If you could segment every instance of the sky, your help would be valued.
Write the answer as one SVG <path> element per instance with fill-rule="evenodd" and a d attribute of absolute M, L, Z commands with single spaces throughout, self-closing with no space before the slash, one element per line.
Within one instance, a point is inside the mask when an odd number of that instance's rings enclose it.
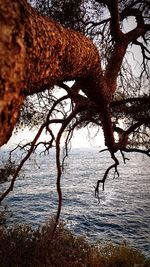
<path fill-rule="evenodd" d="M 72 147 L 74 148 L 87 147 L 96 146 L 104 148 L 104 140 L 102 131 L 98 133 L 98 134 L 94 139 L 94 136 L 97 130 L 96 128 L 90 129 L 91 137 L 90 139 L 89 137 L 88 130 L 85 128 L 74 132 L 74 135 L 72 139 Z M 32 131 L 26 128 L 22 131 L 21 131 L 17 134 L 13 135 L 6 146 L 3 147 L 10 147 L 14 146 L 23 140 L 31 141 L 34 137 L 36 133 L 36 131 Z M 135 19 L 132 17 L 130 17 L 130 19 L 124 23 L 124 31 L 126 32 L 134 28 L 136 25 Z M 141 57 L 140 59 L 141 54 L 138 48 L 134 46 L 134 53 L 136 53 L 136 59 L 137 57 L 140 62 Z M 130 63 L 135 65 L 135 69 L 137 67 L 136 64 L 137 63 L 133 61 L 132 55 L 130 55 L 129 59 Z M 42 140 L 46 140 L 47 139 L 46 135 L 43 134 L 42 136 Z M 135 71 L 138 71 L 138 67 L 137 70 Z"/>
<path fill-rule="evenodd" d="M 95 147 L 104 148 L 104 139 L 103 135 L 102 130 L 96 135 L 97 131 L 97 128 L 93 127 L 94 128 L 90 129 L 90 136 L 89 138 L 89 133 L 87 128 L 81 129 L 77 131 L 75 131 L 71 142 L 71 147 L 74 148 L 84 148 Z M 9 141 L 6 145 L 3 146 L 4 149 L 11 149 L 13 148 L 21 142 L 26 143 L 32 141 L 34 137 L 36 134 L 37 130 L 30 130 L 27 128 L 23 129 L 25 130 L 20 130 L 17 134 L 13 134 Z M 47 136 L 43 133 L 40 138 L 39 141 L 43 141 L 48 140 L 48 136 Z M 63 144 L 63 140 L 64 140 L 62 136 L 62 146 Z"/>

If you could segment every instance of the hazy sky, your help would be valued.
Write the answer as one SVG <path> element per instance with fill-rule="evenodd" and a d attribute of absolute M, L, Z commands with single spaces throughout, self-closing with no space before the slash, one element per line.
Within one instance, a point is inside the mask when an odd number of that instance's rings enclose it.
<path fill-rule="evenodd" d="M 104 147 L 104 141 L 102 131 L 98 133 L 98 135 L 93 139 L 94 138 L 89 139 L 88 135 L 88 131 L 87 129 L 83 129 L 74 132 L 74 136 L 72 140 L 72 147 L 88 147 L 92 145 L 93 146 L 100 146 Z M 27 141 L 31 141 L 34 137 L 36 132 L 30 131 L 27 129 L 23 130 L 25 131 L 20 131 L 19 134 L 13 136 L 8 143 L 6 147 L 14 145 L 13 146 L 19 142 L 26 139 Z M 126 32 L 134 28 L 136 25 L 135 19 L 133 17 L 129 17 L 131 18 L 125 21 L 124 22 L 124 31 Z M 138 60 L 141 61 L 141 52 L 138 48 L 134 46 L 134 51 Z M 132 63 L 136 69 L 136 70 L 138 74 L 138 70 L 137 63 L 133 61 L 133 58 L 130 53 L 129 59 L 131 65 Z M 90 129 L 90 131 L 93 138 L 96 132 L 96 129 Z M 42 135 L 42 140 L 43 140 L 47 139 L 45 135 Z M 33 3 L 35 1 L 32 1 L 32 5 Z"/>
<path fill-rule="evenodd" d="M 97 128 L 94 128 L 90 129 L 91 138 L 89 135 L 87 128 L 85 128 L 74 132 L 74 136 L 73 136 L 71 144 L 72 144 L 72 148 L 82 148 L 94 146 L 94 147 L 97 146 L 101 148 L 105 147 L 104 146 L 104 140 L 102 132 L 102 130 L 95 136 L 96 132 L 97 134 Z M 11 148 L 16 146 L 19 142 L 23 141 L 24 143 L 32 141 L 37 131 L 32 131 L 26 128 L 22 131 L 20 130 L 18 134 L 14 134 L 6 145 L 2 146 L 5 148 Z M 44 134 L 42 134 L 39 140 L 41 141 L 48 140 L 48 136 L 47 136 Z M 62 145 L 64 140 L 62 136 Z"/>

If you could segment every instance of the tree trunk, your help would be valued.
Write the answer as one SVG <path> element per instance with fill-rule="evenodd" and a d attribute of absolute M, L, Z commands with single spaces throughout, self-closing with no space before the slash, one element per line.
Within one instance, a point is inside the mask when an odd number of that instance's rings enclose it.
<path fill-rule="evenodd" d="M 24 15 L 21 9 L 17 3 L 9 0 L 3 1 L 0 0 L 0 145 L 2 145 L 8 141 L 10 137 L 15 124 L 18 117 L 20 108 L 23 102 L 23 97 L 21 93 L 22 85 L 25 75 L 24 70 L 25 72 L 24 63 L 25 65 L 26 48 L 24 44 L 24 36 L 25 30 L 24 19 Z"/>
<path fill-rule="evenodd" d="M 66 29 L 59 24 L 40 14 L 32 8 L 23 0 L 0 0 L 0 62 L 1 60 L 0 70 L 0 146 L 8 141 L 10 137 L 15 124 L 19 116 L 19 111 L 24 99 L 26 95 L 37 93 L 53 86 L 62 81 L 75 80 L 80 84 L 81 88 L 91 100 L 95 102 L 99 109 L 104 114 L 102 122 L 107 119 L 109 125 L 110 121 L 105 113 L 104 108 L 107 109 L 107 104 L 110 100 L 112 94 L 104 78 L 101 70 L 100 59 L 98 52 L 92 41 L 81 34 L 70 29 Z M 104 132 L 110 126 L 103 122 Z M 113 136 L 108 137 L 108 142 Z"/>

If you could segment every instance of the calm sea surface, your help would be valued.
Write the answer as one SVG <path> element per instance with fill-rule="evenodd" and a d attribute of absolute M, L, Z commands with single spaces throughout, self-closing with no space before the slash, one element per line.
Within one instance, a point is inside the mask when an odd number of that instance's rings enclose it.
<path fill-rule="evenodd" d="M 125 165 L 120 156 L 120 164 L 118 169 L 120 174 L 119 178 L 113 178 L 114 170 L 110 173 L 105 185 L 105 191 L 100 191 L 100 204 L 94 196 L 94 187 L 98 179 L 101 179 L 105 170 L 111 162 L 108 152 L 99 153 L 97 149 L 92 149 L 73 149 L 65 163 L 65 170 L 62 177 L 63 205 L 61 218 L 68 226 L 71 230 L 77 234 L 86 235 L 89 240 L 94 241 L 100 240 L 103 243 L 111 240 L 113 242 L 117 244 L 125 241 L 132 246 L 143 251 L 146 256 L 150 256 L 150 160 L 147 156 L 134 153 L 126 156 L 132 158 Z M 14 190 L 3 202 L 3 206 L 7 206 L 7 223 L 23 223 L 30 224 L 35 227 L 42 223 L 46 222 L 50 217 L 56 213 L 58 200 L 55 183 L 56 183 L 55 157 L 54 153 L 47 156 L 33 156 L 25 165 L 21 173 L 16 182 Z M 9 183 L 0 184 L 0 191 L 4 190 L 4 188 L 8 187 Z M 4 153 L 0 152 L 3 157 Z"/>

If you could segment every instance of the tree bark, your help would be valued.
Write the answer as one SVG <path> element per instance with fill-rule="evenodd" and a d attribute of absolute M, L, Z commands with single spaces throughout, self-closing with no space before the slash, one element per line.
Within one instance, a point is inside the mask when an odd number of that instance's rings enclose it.
<path fill-rule="evenodd" d="M 80 84 L 81 88 L 85 93 L 97 106 L 102 115 L 102 121 L 104 132 L 109 132 L 106 143 L 113 141 L 113 135 L 110 130 L 110 126 L 111 122 L 106 113 L 107 107 L 112 95 L 113 88 L 109 88 L 101 69 L 99 53 L 91 40 L 81 34 L 70 29 L 66 29 L 59 24 L 42 15 L 36 11 L 28 4 L 23 0 L 0 0 L 0 20 L 2 26 L 0 30 L 0 59 L 1 63 L 0 68 L 0 142 L 1 146 L 9 140 L 19 115 L 20 108 L 26 95 L 34 94 L 49 88 L 63 81 L 75 80 Z"/>
<path fill-rule="evenodd" d="M 0 145 L 2 145 L 8 141 L 19 115 L 20 108 L 26 95 L 37 93 L 51 87 L 61 81 L 67 80 L 80 79 L 93 76 L 93 73 L 101 74 L 100 61 L 99 55 L 95 47 L 92 42 L 81 34 L 65 28 L 51 20 L 41 15 L 33 9 L 23 0 L 18 1 L 0 0 L 0 20 L 1 24 L 0 35 L 0 62 L 1 60 L 0 70 Z"/>
<path fill-rule="evenodd" d="M 21 84 L 25 77 L 25 70 L 24 66 L 25 64 L 26 48 L 24 44 L 24 38 L 25 28 L 24 19 L 24 15 L 22 11 L 17 2 L 7 0 L 3 1 L 0 0 L 0 145 L 2 145 L 8 141 L 10 137 L 15 124 L 17 119 L 19 115 L 20 108 L 23 102 L 23 95 L 21 94 L 22 84 Z"/>

